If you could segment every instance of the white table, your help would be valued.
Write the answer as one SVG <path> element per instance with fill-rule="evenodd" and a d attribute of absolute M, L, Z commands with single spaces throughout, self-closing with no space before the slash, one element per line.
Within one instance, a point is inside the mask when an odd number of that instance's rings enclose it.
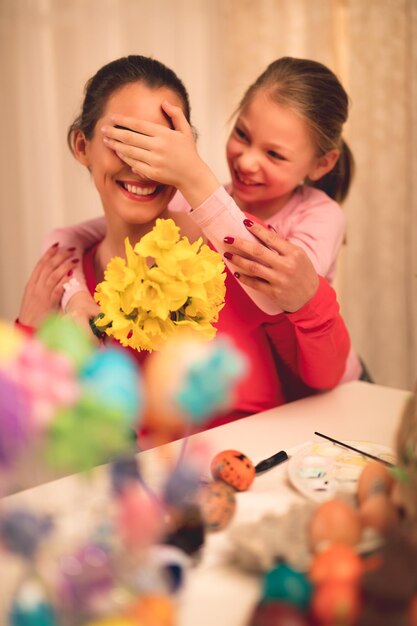
<path fill-rule="evenodd" d="M 360 382 L 344 384 L 331 391 L 289 404 L 192 436 L 189 443 L 202 443 L 209 446 L 213 455 L 222 450 L 232 448 L 243 452 L 256 463 L 282 449 L 290 452 L 304 443 L 316 439 L 314 431 L 318 431 L 340 440 L 366 440 L 385 445 L 393 445 L 395 433 L 406 400 L 411 392 Z M 180 604 L 179 626 L 212 626 L 222 624 L 229 626 L 244 626 L 258 597 L 259 581 L 255 578 L 224 564 L 223 555 L 227 549 L 227 531 L 208 535 L 201 563 L 191 571 Z M 106 504 L 108 496 L 108 474 L 101 468 L 95 468 L 90 482 L 86 483 L 78 476 L 72 476 L 38 486 L 3 499 L 0 506 L 10 508 L 25 505 L 33 510 L 51 512 L 57 521 L 56 537 L 66 546 L 88 529 L 94 518 Z M 302 497 L 287 483 L 285 463 L 256 478 L 248 492 L 237 494 L 237 511 L 232 523 L 258 519 L 267 511 L 284 512 L 292 502 L 300 501 Z M 153 488 L 158 488 L 164 477 L 164 459 L 176 459 L 181 446 L 181 440 L 140 454 L 141 461 L 146 470 L 146 478 Z M 2 556 L 0 595 L 0 623 L 5 624 L 4 614 L 19 573 L 19 567 L 6 556 Z M 45 558 L 56 558 L 57 554 Z"/>

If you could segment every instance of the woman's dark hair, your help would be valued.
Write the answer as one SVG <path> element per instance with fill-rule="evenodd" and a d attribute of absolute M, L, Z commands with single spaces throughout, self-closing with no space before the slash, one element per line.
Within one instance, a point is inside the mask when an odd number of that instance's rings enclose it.
<path fill-rule="evenodd" d="M 140 82 L 152 89 L 167 87 L 176 93 L 182 102 L 184 113 L 190 123 L 190 106 L 188 93 L 182 82 L 174 72 L 159 61 L 140 55 L 130 55 L 110 62 L 98 70 L 96 74 L 87 81 L 84 90 L 84 99 L 81 112 L 68 129 L 67 140 L 71 151 L 73 152 L 73 135 L 76 130 L 82 131 L 87 139 L 91 139 L 97 122 L 102 115 L 109 98 L 115 91 L 130 83 Z"/>
<path fill-rule="evenodd" d="M 348 116 L 349 100 L 346 92 L 335 74 L 322 64 L 311 60 L 288 57 L 282 57 L 269 65 L 266 69 L 246 91 L 238 107 L 238 112 L 245 108 L 257 92 L 262 89 L 267 92 L 274 102 L 297 111 L 307 122 L 311 130 L 313 139 L 316 144 L 318 155 L 324 155 L 330 150 L 336 148 L 340 150 L 340 155 L 333 169 L 317 181 L 305 181 L 310 185 L 322 190 L 335 200 L 341 202 L 346 198 L 354 172 L 354 161 L 352 153 L 342 137 L 342 130 Z"/>

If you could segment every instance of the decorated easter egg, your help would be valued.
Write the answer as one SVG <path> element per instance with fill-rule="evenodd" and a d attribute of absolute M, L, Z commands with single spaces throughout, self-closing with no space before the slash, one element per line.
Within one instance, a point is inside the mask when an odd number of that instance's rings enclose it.
<path fill-rule="evenodd" d="M 391 499 L 387 494 L 383 492 L 370 494 L 360 506 L 359 510 L 359 514 L 363 527 L 368 528 L 373 528 L 383 535 L 388 531 L 399 521 L 398 512 Z"/>
<path fill-rule="evenodd" d="M 76 614 L 86 616 L 95 615 L 97 607 L 109 599 L 114 585 L 114 575 L 110 551 L 100 545 L 86 544 L 73 553 L 62 556 L 60 563 L 60 576 L 57 587 L 60 605 L 65 612 L 71 615 Z"/>
<path fill-rule="evenodd" d="M 200 490 L 198 497 L 198 502 L 201 509 L 202 517 L 206 528 L 211 531 L 216 531 L 224 529 L 228 525 L 234 514 L 236 507 L 236 501 L 234 489 L 222 481 L 214 481 L 204 485 Z"/>
<path fill-rule="evenodd" d="M 211 472 L 215 480 L 222 480 L 239 491 L 244 491 L 248 489 L 252 483 L 255 477 L 255 468 L 251 460 L 244 454 L 236 450 L 226 450 L 219 453 L 212 459 L 211 466 Z"/>
<path fill-rule="evenodd" d="M 37 515 L 28 510 L 22 509 L 18 509 L 8 512 L 4 512 L 0 518 L 0 539 L 3 547 L 7 549 L 10 553 L 18 554 L 28 559 L 33 558 L 41 541 L 49 534 L 52 529 L 53 525 L 51 518 L 47 515 Z"/>
<path fill-rule="evenodd" d="M 394 479 L 388 467 L 377 461 L 369 461 L 364 467 L 359 477 L 357 487 L 357 493 L 359 504 L 363 503 L 369 496 L 379 493 L 389 494 L 394 482 Z"/>
<path fill-rule="evenodd" d="M 8 622 L 9 626 L 58 626 L 58 622 L 53 608 L 48 600 L 45 589 L 41 581 L 35 576 L 27 579 L 22 583 L 17 592 L 11 606 Z"/>
<path fill-rule="evenodd" d="M 0 396 L 1 400 L 0 409 L 0 468 L 10 467 L 28 443 L 30 437 L 28 416 L 30 411 L 30 406 L 29 399 L 21 388 L 16 382 L 9 379 L 6 374 L 0 371 Z"/>
<path fill-rule="evenodd" d="M 53 351 L 62 352 L 67 355 L 77 368 L 82 366 L 88 357 L 94 353 L 94 346 L 89 336 L 81 326 L 67 316 L 52 314 L 46 318 L 37 331 L 36 335 L 46 347 Z"/>
<path fill-rule="evenodd" d="M 185 503 L 178 507 L 170 507 L 168 511 L 168 523 L 164 538 L 164 542 L 169 545 L 175 546 L 183 551 L 188 555 L 193 555 L 201 548 L 204 543 L 205 537 L 205 528 L 200 507 L 195 504 L 189 503 Z"/>
<path fill-rule="evenodd" d="M 192 563 L 191 558 L 182 550 L 174 546 L 165 544 L 158 544 L 151 547 L 149 551 L 149 556 L 151 563 L 157 566 L 164 581 L 167 593 L 176 593 L 184 584 L 187 572 Z"/>
<path fill-rule="evenodd" d="M 353 547 L 345 544 L 337 544 L 335 543 L 316 554 L 310 568 L 310 578 L 314 584 L 320 584 L 329 580 L 335 580 L 351 582 L 357 581 L 363 572 L 364 568 L 362 560 Z"/>
<path fill-rule="evenodd" d="M 279 563 L 278 565 L 267 572 L 264 577 L 263 582 L 263 600 L 282 600 L 294 605 L 303 610 L 306 609 L 309 603 L 312 591 L 312 584 L 304 573 L 298 571 L 285 563 Z"/>
<path fill-rule="evenodd" d="M 416 593 L 411 600 L 409 607 L 409 626 L 417 626 L 417 593 Z"/>
<path fill-rule="evenodd" d="M 176 614 L 176 607 L 173 599 L 167 595 L 154 593 L 141 596 L 128 610 L 126 615 L 134 620 L 136 624 L 146 626 L 173 626 L 177 623 Z"/>
<path fill-rule="evenodd" d="M 137 621 L 131 618 L 124 617 L 120 616 L 121 617 L 113 617 L 95 620 L 93 621 L 88 621 L 84 626 L 137 626 Z"/>
<path fill-rule="evenodd" d="M 144 376 L 147 393 L 143 424 L 149 432 L 155 446 L 182 436 L 187 426 L 192 425 L 198 427 L 215 414 L 226 412 L 234 400 L 233 392 L 237 383 L 246 370 L 246 362 L 242 354 L 225 338 L 217 337 L 208 343 L 194 336 L 183 335 L 166 342 L 161 350 L 150 354 L 144 368 Z M 161 387 L 161 380 L 165 381 Z"/>
<path fill-rule="evenodd" d="M 310 623 L 305 615 L 293 605 L 283 602 L 272 600 L 263 601 L 257 605 L 247 626 L 308 626 Z"/>
<path fill-rule="evenodd" d="M 99 403 L 120 412 L 121 417 L 129 424 L 135 423 L 138 419 L 143 400 L 142 384 L 136 364 L 132 357 L 126 352 L 118 348 L 107 348 L 96 352 L 86 360 L 80 372 L 80 379 L 83 385 L 84 393 L 88 393 Z"/>
<path fill-rule="evenodd" d="M 345 626 L 355 626 L 361 607 L 359 586 L 350 582 L 342 581 L 329 581 L 317 586 L 312 597 L 311 610 L 314 617 L 321 626 L 333 626 L 336 624 L 342 624 Z"/>
<path fill-rule="evenodd" d="M 22 331 L 18 328 L 4 321 L 0 320 L 0 367 L 9 367 L 13 361 L 24 347 L 25 340 L 27 339 Z"/>
<path fill-rule="evenodd" d="M 117 502 L 118 512 L 118 525 L 121 536 L 127 547 L 132 548 L 143 548 L 153 544 L 159 539 L 163 532 L 163 516 L 164 512 L 162 506 L 156 499 L 151 497 L 147 491 L 139 484 L 132 483 L 119 497 Z"/>
<path fill-rule="evenodd" d="M 361 533 L 361 525 L 359 514 L 352 505 L 342 499 L 334 498 L 323 503 L 318 506 L 313 513 L 309 525 L 309 534 L 310 544 L 315 551 L 319 550 L 331 543 L 341 543 L 355 546 L 359 541 Z"/>

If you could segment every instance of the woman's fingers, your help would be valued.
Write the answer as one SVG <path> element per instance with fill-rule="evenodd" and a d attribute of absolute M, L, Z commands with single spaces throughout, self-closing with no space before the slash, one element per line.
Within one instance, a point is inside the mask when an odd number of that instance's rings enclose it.
<path fill-rule="evenodd" d="M 250 233 L 271 249 L 282 255 L 289 254 L 296 246 L 279 236 L 278 234 L 272 226 L 266 227 L 249 219 L 245 219 L 244 224 Z"/>
<path fill-rule="evenodd" d="M 73 258 L 74 249 L 60 248 L 55 244 L 44 253 L 36 265 L 26 285 L 19 315 L 19 320 L 24 324 L 37 327 L 48 313 L 58 310 L 64 289 L 64 285 L 71 277 L 74 268 L 80 261 Z"/>
<path fill-rule="evenodd" d="M 284 311 L 296 311 L 312 298 L 318 287 L 319 281 L 317 274 L 309 258 L 303 249 L 283 239 L 273 230 L 264 227 L 251 221 L 245 220 L 245 225 L 252 234 L 256 236 L 257 241 L 226 237 L 224 241 L 228 247 L 225 256 L 239 281 L 273 298 Z"/>

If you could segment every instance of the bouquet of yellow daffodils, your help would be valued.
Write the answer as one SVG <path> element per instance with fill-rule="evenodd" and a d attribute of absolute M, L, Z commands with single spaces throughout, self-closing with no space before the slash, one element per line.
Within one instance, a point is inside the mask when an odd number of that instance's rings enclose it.
<path fill-rule="evenodd" d="M 186 237 L 180 238 L 179 228 L 172 219 L 157 219 L 154 228 L 133 247 L 126 237 L 125 244 L 126 260 L 119 257 L 111 259 L 105 271 L 104 281 L 98 284 L 94 297 L 102 312 L 95 321 L 96 328 L 119 341 L 122 345 L 149 351 L 159 348 L 168 338 L 183 330 L 195 330 L 208 340 L 215 336 L 216 330 L 213 325 L 218 319 L 218 314 L 224 305 L 225 289 L 225 267 L 220 255 L 205 244 L 201 238 L 191 244 Z"/>

